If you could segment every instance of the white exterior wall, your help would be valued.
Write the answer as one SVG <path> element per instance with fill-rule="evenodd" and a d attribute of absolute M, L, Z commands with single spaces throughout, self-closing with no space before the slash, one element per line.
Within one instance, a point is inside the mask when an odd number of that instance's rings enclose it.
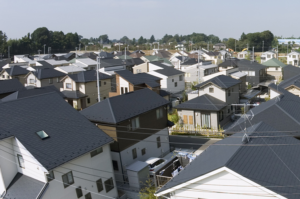
<path fill-rule="evenodd" d="M 114 160 L 118 161 L 118 163 L 119 171 L 116 171 L 115 174 L 117 180 L 123 180 L 123 176 L 121 174 L 121 166 L 123 167 L 123 171 L 126 171 L 126 167 L 138 160 L 140 161 L 144 161 L 151 157 L 158 157 L 164 153 L 168 151 L 170 151 L 169 144 L 169 133 L 168 128 L 166 128 L 162 130 L 133 145 L 122 151 L 120 153 L 116 152 L 111 152 L 112 154 L 112 160 Z M 132 153 L 132 149 L 133 149 L 136 148 L 137 152 L 137 158 L 133 159 Z M 161 147 L 157 149 L 157 142 L 156 138 L 160 136 L 161 143 Z M 142 155 L 141 149 L 145 148 L 146 150 L 146 154 Z M 122 166 L 120 162 L 120 161 L 122 161 Z"/>
<path fill-rule="evenodd" d="M 221 89 L 212 84 L 207 84 L 206 86 L 200 89 L 199 90 L 199 96 L 206 94 L 210 95 L 216 98 L 225 102 L 226 102 L 226 93 L 224 89 Z M 209 88 L 214 88 L 214 92 L 212 93 L 209 92 Z"/>
<path fill-rule="evenodd" d="M 281 72 L 282 70 L 282 68 L 281 67 L 268 67 L 267 70 L 267 72 Z M 277 70 L 275 69 L 277 68 Z"/>
<path fill-rule="evenodd" d="M 121 90 L 121 87 L 124 87 L 124 91 L 125 93 L 125 89 L 126 87 L 129 93 L 129 85 L 128 81 L 124 80 L 123 78 L 119 76 L 119 83 L 120 85 L 119 86 Z"/>
<path fill-rule="evenodd" d="M 280 95 L 280 94 L 276 92 L 271 89 L 270 90 L 270 99 L 272 99 Z"/>
<path fill-rule="evenodd" d="M 41 87 L 41 81 L 38 79 L 31 73 L 31 75 L 30 73 L 27 77 L 27 80 L 25 86 L 30 86 Z M 34 79 L 35 80 L 35 84 L 30 84 L 30 79 Z"/>
<path fill-rule="evenodd" d="M 247 199 L 256 199 L 279 198 L 285 198 L 265 188 L 260 186 L 253 182 L 247 179 L 235 174 L 234 172 L 229 172 L 225 170 L 210 176 L 204 179 L 195 182 L 189 185 L 183 187 L 173 192 L 173 196 L 170 197 L 173 199 L 182 199 L 195 198 L 196 195 L 198 198 L 215 199 L 242 199 L 240 198 Z"/>
<path fill-rule="evenodd" d="M 77 198 L 75 188 L 81 186 L 83 194 L 83 196 L 89 192 L 91 192 L 93 199 L 106 199 L 108 198 L 100 195 L 103 195 L 111 197 L 116 198 L 118 197 L 117 190 L 114 177 L 109 144 L 103 147 L 103 152 L 93 157 L 90 156 L 90 152 L 71 161 L 70 160 L 71 165 L 67 163 L 61 166 L 54 169 L 55 180 L 50 181 L 49 185 L 42 199 L 52 199 L 57 198 L 72 199 Z M 62 183 L 62 175 L 70 171 L 72 170 L 74 179 L 74 184 L 65 188 Z M 106 193 L 104 181 L 112 177 L 114 180 L 114 189 Z M 103 190 L 99 193 L 98 193 L 96 181 L 102 178 Z M 80 165 L 98 170 L 94 170 L 77 166 L 76 165 Z M 104 171 L 98 171 L 102 169 Z M 86 172 L 88 174 L 82 174 Z"/>

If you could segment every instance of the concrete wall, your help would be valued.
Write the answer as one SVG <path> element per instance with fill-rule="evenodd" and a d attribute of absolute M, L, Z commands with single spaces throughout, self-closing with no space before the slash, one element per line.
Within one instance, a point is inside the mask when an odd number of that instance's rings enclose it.
<path fill-rule="evenodd" d="M 233 174 L 226 171 L 223 171 L 215 174 L 211 174 L 208 177 L 190 184 L 184 183 L 185 186 L 174 191 L 170 199 L 185 199 L 192 198 L 196 196 L 199 198 L 206 198 L 213 199 L 211 198 L 230 199 L 256 199 L 279 198 L 285 198 L 282 197 L 251 181 L 238 175 Z M 201 192 L 198 191 L 201 190 Z"/>

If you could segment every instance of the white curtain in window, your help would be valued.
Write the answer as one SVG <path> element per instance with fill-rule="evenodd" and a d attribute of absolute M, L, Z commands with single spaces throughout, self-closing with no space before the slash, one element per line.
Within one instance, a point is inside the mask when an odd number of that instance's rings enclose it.
<path fill-rule="evenodd" d="M 210 114 L 202 114 L 202 127 L 204 127 L 211 128 L 210 119 Z"/>

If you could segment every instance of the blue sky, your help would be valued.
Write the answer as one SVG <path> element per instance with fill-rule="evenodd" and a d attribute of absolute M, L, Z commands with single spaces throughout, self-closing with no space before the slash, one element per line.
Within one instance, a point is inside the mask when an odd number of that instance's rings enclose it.
<path fill-rule="evenodd" d="M 182 0 L 78 0 L 53 0 L 49 1 L 39 0 L 0 0 L 1 9 L 0 16 L 2 20 L 0 30 L 5 31 L 9 38 L 19 38 L 25 35 L 29 32 L 32 33 L 37 27 L 46 27 L 51 31 L 76 32 L 86 38 L 95 37 L 104 34 L 108 34 L 110 39 L 119 39 L 124 36 L 131 38 L 139 38 L 141 35 L 149 39 L 152 34 L 157 38 L 161 38 L 166 34 L 180 34 L 185 35 L 195 32 L 199 33 L 212 34 L 220 37 L 220 39 L 230 37 L 239 38 L 242 33 L 257 32 L 268 30 L 272 31 L 274 35 L 288 37 L 293 35 L 296 37 L 300 37 L 300 29 L 298 26 L 299 16 L 297 9 L 300 5 L 300 0 L 287 0 L 283 1 L 265 0 Z"/>

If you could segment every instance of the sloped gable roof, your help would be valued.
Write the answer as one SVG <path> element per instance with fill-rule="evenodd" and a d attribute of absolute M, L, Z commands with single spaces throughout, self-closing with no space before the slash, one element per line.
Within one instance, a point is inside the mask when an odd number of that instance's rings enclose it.
<path fill-rule="evenodd" d="M 83 71 L 76 74 L 69 74 L 68 76 L 73 80 L 76 82 L 86 83 L 87 82 L 97 81 L 97 72 L 94 70 L 91 70 L 87 71 Z M 110 79 L 114 78 L 113 77 L 109 75 L 99 72 L 99 80 Z"/>
<path fill-rule="evenodd" d="M 266 66 L 273 67 L 285 67 L 286 65 L 278 60 L 279 59 L 273 58 L 263 63 L 262 64 Z"/>
<path fill-rule="evenodd" d="M 28 74 L 29 71 L 25 68 L 21 67 L 17 65 L 13 65 L 15 66 L 11 66 L 10 68 L 6 68 L 2 69 L 4 70 L 11 76 L 25 75 Z"/>
<path fill-rule="evenodd" d="M 0 94 L 12 93 L 13 92 L 18 91 L 22 89 L 24 89 L 24 87 L 20 82 L 19 80 L 14 78 L 15 79 L 4 80 L 0 80 Z"/>
<path fill-rule="evenodd" d="M 29 72 L 31 73 L 38 79 L 40 80 L 43 79 L 59 77 L 65 76 L 66 74 L 51 68 L 42 68 L 44 69 L 39 69 L 35 71 Z"/>
<path fill-rule="evenodd" d="M 134 85 L 145 84 L 146 84 L 153 88 L 154 87 L 158 87 L 161 85 L 155 81 L 160 80 L 162 79 L 160 78 L 146 73 L 142 73 L 134 74 L 131 72 L 127 70 L 122 70 L 120 71 L 116 71 L 114 72 L 122 77 L 122 78 L 126 80 L 130 83 Z"/>
<path fill-rule="evenodd" d="M 241 83 L 241 81 L 228 76 L 222 75 L 218 75 L 220 76 L 217 76 L 204 82 L 197 85 L 194 87 L 200 88 L 210 83 L 211 83 L 221 88 L 226 89 L 231 87 L 237 84 Z"/>

